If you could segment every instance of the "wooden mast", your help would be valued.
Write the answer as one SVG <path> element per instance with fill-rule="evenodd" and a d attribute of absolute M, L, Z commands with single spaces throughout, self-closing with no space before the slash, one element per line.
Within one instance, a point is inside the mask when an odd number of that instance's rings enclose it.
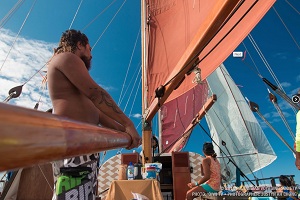
<path fill-rule="evenodd" d="M 146 49 L 147 45 L 146 34 L 145 34 L 147 27 L 147 12 L 146 10 L 147 6 L 145 0 L 141 0 L 141 17 L 142 35 L 141 33 L 142 39 L 142 91 L 142 113 L 145 114 L 145 111 L 148 106 L 147 101 L 147 72 L 146 74 L 147 66 L 147 53 Z M 147 120 L 145 119 L 143 114 L 142 140 L 142 162 L 143 164 L 147 163 L 152 162 L 152 133 L 151 120 L 153 119 Z"/>
<path fill-rule="evenodd" d="M 58 160 L 80 155 L 94 153 L 106 150 L 124 147 L 128 147 L 131 142 L 131 137 L 129 134 L 122 132 L 72 120 L 48 113 L 6 104 L 0 102 L 0 138 L 1 136 L 0 145 L 0 171 L 10 170 L 47 162 Z"/>

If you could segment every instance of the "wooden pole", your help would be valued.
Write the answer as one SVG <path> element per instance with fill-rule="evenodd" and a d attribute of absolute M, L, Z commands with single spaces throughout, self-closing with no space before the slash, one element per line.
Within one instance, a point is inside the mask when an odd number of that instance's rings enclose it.
<path fill-rule="evenodd" d="M 143 166 L 145 163 L 149 163 L 153 162 L 152 153 L 152 132 L 151 125 L 149 124 L 144 125 L 143 129 L 142 142 L 142 160 Z"/>
<path fill-rule="evenodd" d="M 129 134 L 122 132 L 72 120 L 48 113 L 38 111 L 10 105 L 2 103 L 0 103 L 0 171 L 10 170 L 47 162 L 58 160 L 79 155 L 94 153 L 106 150 L 124 147 L 128 147 L 131 142 L 131 138 Z"/>
<path fill-rule="evenodd" d="M 147 7 L 146 2 L 145 0 L 141 0 L 141 13 L 142 41 L 142 92 L 142 112 L 144 116 L 145 110 L 148 106 L 147 99 L 147 91 L 146 87 L 147 79 L 146 73 L 148 60 L 147 59 L 147 51 L 146 47 L 148 46 L 147 43 L 146 34 L 145 34 L 147 27 Z M 143 120 L 142 139 L 142 164 L 148 163 L 152 162 L 152 129 L 151 125 L 152 119 L 148 121 Z"/>

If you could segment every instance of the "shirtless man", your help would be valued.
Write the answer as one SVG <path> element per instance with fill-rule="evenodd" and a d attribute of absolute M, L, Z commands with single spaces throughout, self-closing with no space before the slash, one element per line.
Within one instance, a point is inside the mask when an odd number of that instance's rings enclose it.
<path fill-rule="evenodd" d="M 75 30 L 67 30 L 62 35 L 59 43 L 59 47 L 55 50 L 55 54 L 49 63 L 47 76 L 49 91 L 53 106 L 53 113 L 62 116 L 75 120 L 110 128 L 122 131 L 127 133 L 132 137 L 132 142 L 128 149 L 131 149 L 138 146 L 140 141 L 140 137 L 135 128 L 132 122 L 120 109 L 109 94 L 92 79 L 88 72 L 90 68 L 92 56 L 91 55 L 91 48 L 88 39 L 85 34 Z M 56 194 L 52 199 L 81 199 L 83 194 L 86 199 L 94 199 L 96 191 L 97 169 L 97 165 L 99 158 L 99 154 L 91 154 L 67 159 L 53 163 L 54 176 L 56 187 Z M 62 184 L 70 177 L 60 175 L 69 175 L 61 171 L 65 169 L 70 169 L 81 174 L 88 174 L 88 179 L 85 177 L 81 184 L 75 188 L 69 188 Z M 79 198 L 73 198 L 75 194 Z M 92 169 L 92 173 L 88 172 Z"/>

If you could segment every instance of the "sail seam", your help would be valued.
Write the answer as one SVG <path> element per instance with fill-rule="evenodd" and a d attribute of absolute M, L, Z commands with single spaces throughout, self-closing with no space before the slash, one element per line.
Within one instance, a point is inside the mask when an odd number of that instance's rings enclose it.
<path fill-rule="evenodd" d="M 239 107 L 237 102 L 236 99 L 236 98 L 232 91 L 231 87 L 228 87 L 231 93 L 234 100 L 235 104 L 236 105 L 238 110 L 240 114 L 240 116 L 243 122 L 244 127 L 247 131 L 248 133 L 250 132 L 248 126 L 246 126 L 246 122 L 242 114 L 240 107 Z M 221 71 L 220 69 L 221 73 L 222 73 L 227 85 L 229 86 L 229 84 L 227 78 L 226 79 L 227 74 L 225 74 L 223 67 L 220 67 Z M 254 175 L 252 170 L 247 162 L 243 159 L 246 164 L 248 168 L 251 172 Z M 250 139 L 251 139 L 252 143 L 253 144 L 254 144 L 252 136 L 248 134 Z M 257 150 L 255 146 L 253 145 L 256 150 Z M 232 79 L 233 83 L 235 82 Z"/>

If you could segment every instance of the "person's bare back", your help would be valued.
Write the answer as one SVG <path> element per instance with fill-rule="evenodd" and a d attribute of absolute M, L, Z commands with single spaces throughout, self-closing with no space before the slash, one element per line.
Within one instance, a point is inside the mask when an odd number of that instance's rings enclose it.
<path fill-rule="evenodd" d="M 76 87 L 68 78 L 68 74 L 69 70 L 64 68 L 68 68 L 67 64 L 62 66 L 62 63 L 67 63 L 69 59 L 73 59 L 77 60 L 79 56 L 77 56 L 72 53 L 61 53 L 52 59 L 48 66 L 48 80 L 49 90 L 53 105 L 55 114 L 67 117 L 76 120 L 94 124 L 96 125 L 99 124 L 99 113 L 98 109 L 91 100 Z M 78 67 L 76 67 L 84 62 L 78 60 L 74 64 L 78 65 L 71 68 L 73 68 L 71 72 L 79 76 L 75 76 L 73 82 L 75 81 L 75 83 L 81 79 L 85 79 L 80 72 L 85 70 L 87 74 L 88 73 L 84 66 L 84 68 L 76 73 Z"/>

